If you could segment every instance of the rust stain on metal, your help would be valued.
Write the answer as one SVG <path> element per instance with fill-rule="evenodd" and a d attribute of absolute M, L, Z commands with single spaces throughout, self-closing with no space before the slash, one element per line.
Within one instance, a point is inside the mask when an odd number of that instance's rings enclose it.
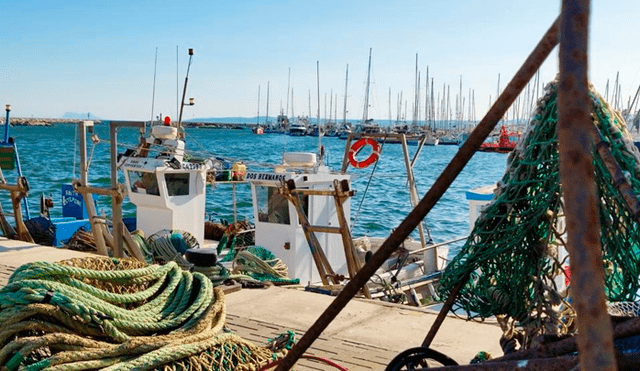
<path fill-rule="evenodd" d="M 592 127 L 589 110 L 588 65 L 588 56 L 587 52 L 589 15 L 590 5 L 589 0 L 565 0 L 562 4 L 562 21 L 560 59 L 560 80 L 558 94 L 558 134 L 560 158 L 560 172 L 564 192 L 568 239 L 567 243 L 571 258 L 572 284 L 577 315 L 578 333 L 578 346 L 581 370 L 617 370 L 613 348 L 613 333 L 609 317 L 606 313 L 601 249 L 599 240 L 600 228 L 597 212 L 597 198 L 594 175 L 594 168 L 590 152 L 589 137 Z"/>

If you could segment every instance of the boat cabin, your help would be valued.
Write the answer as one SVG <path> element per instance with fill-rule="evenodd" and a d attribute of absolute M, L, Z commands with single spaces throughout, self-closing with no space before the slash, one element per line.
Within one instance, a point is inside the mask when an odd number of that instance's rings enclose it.
<path fill-rule="evenodd" d="M 177 128 L 169 126 L 152 126 L 151 136 L 146 142 L 160 145 L 161 150 L 155 156 L 135 156 L 127 157 L 122 164 L 127 190 L 130 200 L 137 208 L 136 214 L 137 228 L 143 231 L 146 237 L 163 229 L 176 229 L 188 232 L 194 236 L 202 247 L 204 242 L 204 226 L 206 195 L 206 174 L 210 167 L 209 163 L 184 161 L 184 142 L 177 137 Z"/>
<path fill-rule="evenodd" d="M 321 278 L 318 272 L 295 207 L 278 190 L 286 181 L 293 180 L 297 189 L 333 190 L 333 180 L 350 180 L 351 175 L 331 173 L 327 166 L 317 166 L 316 155 L 312 153 L 286 153 L 282 165 L 277 166 L 274 172 L 256 173 L 247 173 L 246 179 L 251 185 L 254 214 L 256 245 L 263 246 L 271 251 L 288 266 L 288 276 L 300 279 L 301 284 L 320 282 Z M 321 195 L 306 195 L 300 197 L 301 205 L 310 224 L 316 226 L 340 227 L 333 197 Z M 317 232 L 315 234 L 331 266 L 336 273 L 348 276 L 347 266 L 341 234 Z M 342 205 L 345 215 L 350 215 L 350 203 L 348 198 Z"/>

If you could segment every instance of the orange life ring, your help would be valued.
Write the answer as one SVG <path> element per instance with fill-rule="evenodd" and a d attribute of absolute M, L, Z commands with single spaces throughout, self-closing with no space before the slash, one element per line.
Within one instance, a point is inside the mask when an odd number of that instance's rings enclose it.
<path fill-rule="evenodd" d="M 348 156 L 349 161 L 351 165 L 355 168 L 365 168 L 376 162 L 380 154 L 380 145 L 375 139 L 371 138 L 359 138 L 351 147 Z M 365 145 L 370 145 L 372 148 L 372 152 L 369 157 L 362 161 L 357 161 L 355 157 Z"/>

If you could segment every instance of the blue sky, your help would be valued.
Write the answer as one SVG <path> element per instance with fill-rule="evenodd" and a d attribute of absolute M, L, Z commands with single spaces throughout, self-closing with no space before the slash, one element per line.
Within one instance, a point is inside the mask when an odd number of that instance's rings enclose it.
<path fill-rule="evenodd" d="M 287 107 L 287 76 L 290 68 L 294 115 L 308 115 L 311 93 L 311 115 L 315 117 L 317 110 L 316 62 L 319 62 L 321 114 L 324 118 L 326 96 L 328 106 L 331 93 L 338 96 L 338 116 L 343 117 L 345 70 L 349 64 L 348 95 L 348 117 L 357 121 L 362 115 L 369 48 L 373 49 L 370 117 L 383 119 L 389 116 L 389 88 L 391 92 L 392 118 L 396 117 L 396 103 L 401 92 L 410 109 L 414 95 L 415 61 L 417 52 L 424 96 L 424 81 L 427 65 L 437 93 L 450 86 L 453 103 L 462 77 L 463 95 L 468 100 L 469 88 L 474 91 L 477 116 L 484 114 L 489 106 L 489 96 L 495 99 L 499 75 L 502 89 L 514 74 L 559 13 L 561 2 L 553 0 L 523 1 L 516 0 L 350 1 L 338 0 L 308 1 L 123 1 L 48 1 L 4 0 L 0 4 L 0 104 L 12 104 L 12 115 L 18 117 L 60 117 L 66 112 L 89 112 L 101 118 L 143 120 L 151 118 L 155 54 L 158 49 L 155 112 L 175 116 L 177 92 L 181 94 L 188 60 L 187 49 L 194 48 L 187 95 L 195 98 L 196 105 L 185 108 L 184 118 L 242 116 L 256 116 L 258 109 L 258 85 L 260 89 L 260 115 L 265 116 L 267 82 L 270 86 L 270 116 Z M 591 5 L 590 80 L 603 95 L 608 78 L 612 86 L 618 72 L 624 101 L 633 95 L 640 84 L 640 9 L 633 0 L 613 1 L 593 0 Z M 557 74 L 557 55 L 555 51 L 540 71 L 542 81 L 550 81 Z"/>

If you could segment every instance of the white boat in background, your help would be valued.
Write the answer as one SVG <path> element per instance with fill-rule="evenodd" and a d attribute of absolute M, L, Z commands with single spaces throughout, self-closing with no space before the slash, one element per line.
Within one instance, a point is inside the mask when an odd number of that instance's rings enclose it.
<path fill-rule="evenodd" d="M 437 146 L 440 142 L 440 139 L 436 136 L 430 133 L 426 133 L 428 134 L 425 134 L 425 145 L 433 146 Z"/>
<path fill-rule="evenodd" d="M 294 125 L 291 125 L 286 133 L 287 135 L 292 136 L 306 136 L 307 134 L 307 130 L 308 130 L 306 126 L 297 124 L 292 124 Z"/>
<path fill-rule="evenodd" d="M 461 143 L 461 139 L 460 135 L 451 134 L 439 137 L 439 144 L 442 145 L 460 145 Z"/>

